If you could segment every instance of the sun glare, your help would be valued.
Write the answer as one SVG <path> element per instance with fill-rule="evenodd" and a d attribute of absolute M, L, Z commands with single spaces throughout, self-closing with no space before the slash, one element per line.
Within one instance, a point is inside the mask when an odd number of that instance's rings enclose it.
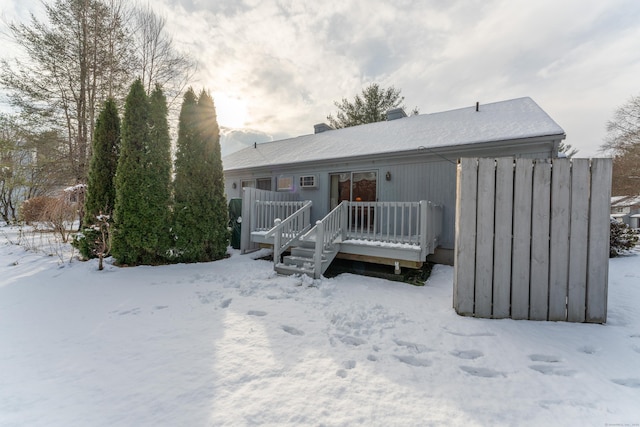
<path fill-rule="evenodd" d="M 240 98 L 230 96 L 224 93 L 214 94 L 214 99 L 218 122 L 220 126 L 232 128 L 241 128 L 246 125 L 247 117 L 247 104 Z"/>

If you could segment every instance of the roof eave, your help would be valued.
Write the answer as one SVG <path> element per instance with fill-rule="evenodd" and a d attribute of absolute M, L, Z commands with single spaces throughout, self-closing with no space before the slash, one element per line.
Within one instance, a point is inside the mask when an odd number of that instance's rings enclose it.
<path fill-rule="evenodd" d="M 479 151 L 491 150 L 497 147 L 513 146 L 518 147 L 524 143 L 529 144 L 533 144 L 546 141 L 557 144 L 560 140 L 564 140 L 566 136 L 565 132 L 560 134 L 550 134 L 531 137 L 479 142 L 474 142 L 456 145 L 449 145 L 434 147 L 430 147 L 420 146 L 415 149 L 362 155 L 347 157 L 337 157 L 299 162 L 279 163 L 249 167 L 244 167 L 225 169 L 224 172 L 232 172 L 236 173 L 246 171 L 252 171 L 256 172 L 267 171 L 295 166 L 297 167 L 329 165 L 333 165 L 338 161 L 347 160 L 351 162 L 366 161 L 389 160 L 415 155 L 443 157 L 444 154 L 456 154 L 460 152 L 472 150 Z"/>

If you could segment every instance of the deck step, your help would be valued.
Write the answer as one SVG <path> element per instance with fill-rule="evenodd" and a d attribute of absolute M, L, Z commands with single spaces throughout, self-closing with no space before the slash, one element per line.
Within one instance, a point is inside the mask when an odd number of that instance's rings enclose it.
<path fill-rule="evenodd" d="M 315 264 L 314 259 L 309 257 L 293 256 L 291 255 L 283 257 L 283 262 L 276 265 L 275 269 L 277 273 L 286 275 L 301 274 L 305 274 L 313 277 Z M 323 255 L 321 272 L 324 273 L 333 259 L 330 260 Z"/>
<path fill-rule="evenodd" d="M 311 249 L 315 249 L 315 240 L 308 240 L 300 239 L 297 243 L 297 247 Z"/>
<path fill-rule="evenodd" d="M 283 257 L 283 263 L 288 265 L 305 266 L 304 264 L 314 266 L 315 262 L 313 258 L 306 257 L 300 256 L 291 255 Z M 326 257 L 322 257 L 323 264 L 326 260 Z"/>
<path fill-rule="evenodd" d="M 314 259 L 315 255 L 315 248 L 311 248 L 296 246 L 290 248 L 290 252 L 292 256 Z M 323 259 L 328 256 L 337 251 L 331 251 L 325 250 L 322 255 Z"/>
<path fill-rule="evenodd" d="M 291 255 L 293 256 L 313 259 L 315 254 L 315 248 L 313 247 L 309 247 L 295 246 L 290 249 Z"/>
<path fill-rule="evenodd" d="M 313 278 L 314 273 L 313 266 L 309 268 L 304 268 L 294 265 L 289 265 L 282 263 L 278 263 L 280 264 L 275 265 L 275 271 L 279 274 L 286 275 L 305 274 Z"/>

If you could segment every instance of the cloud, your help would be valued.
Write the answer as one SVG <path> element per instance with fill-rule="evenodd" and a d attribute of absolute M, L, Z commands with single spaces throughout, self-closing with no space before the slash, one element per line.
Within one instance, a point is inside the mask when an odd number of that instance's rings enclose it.
<path fill-rule="evenodd" d="M 282 134 L 274 135 L 270 135 L 260 131 L 248 129 L 232 129 L 224 127 L 221 127 L 220 131 L 221 137 L 220 141 L 222 154 L 223 157 L 229 154 L 251 146 L 255 143 L 257 144 L 284 138 L 287 136 Z"/>
<path fill-rule="evenodd" d="M 313 2 L 283 0 L 157 0 L 152 6 L 167 17 L 167 26 L 177 45 L 198 60 L 199 68 L 194 87 L 203 86 L 212 92 L 218 111 L 225 108 L 224 100 L 233 100 L 234 108 L 242 104 L 244 126 L 266 134 L 293 136 L 312 132 L 312 125 L 326 120 L 327 113 L 335 113 L 334 101 L 352 97 L 371 81 L 401 89 L 408 108 L 417 106 L 426 113 L 530 95 L 566 130 L 569 142 L 581 150 L 580 155 L 593 155 L 604 138 L 604 124 L 611 116 L 616 107 L 638 92 L 637 77 L 640 73 L 640 2 L 633 0 L 602 1 L 598 0 L 461 0 L 445 2 L 437 0 L 329 0 Z M 231 127 L 233 115 L 220 113 L 221 126 Z M 13 8 L 17 10 L 21 2 L 13 0 Z"/>

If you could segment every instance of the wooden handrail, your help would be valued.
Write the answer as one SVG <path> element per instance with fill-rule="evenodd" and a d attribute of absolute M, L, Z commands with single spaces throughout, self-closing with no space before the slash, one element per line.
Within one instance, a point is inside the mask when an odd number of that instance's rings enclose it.
<path fill-rule="evenodd" d="M 311 201 L 307 201 L 298 209 L 292 214 L 288 216 L 283 220 L 277 217 L 274 221 L 274 227 L 269 230 L 265 236 L 269 237 L 273 235 L 274 239 L 273 257 L 275 265 L 279 263 L 281 254 L 295 241 L 299 239 L 299 237 L 310 229 L 310 214 L 312 203 Z"/>

